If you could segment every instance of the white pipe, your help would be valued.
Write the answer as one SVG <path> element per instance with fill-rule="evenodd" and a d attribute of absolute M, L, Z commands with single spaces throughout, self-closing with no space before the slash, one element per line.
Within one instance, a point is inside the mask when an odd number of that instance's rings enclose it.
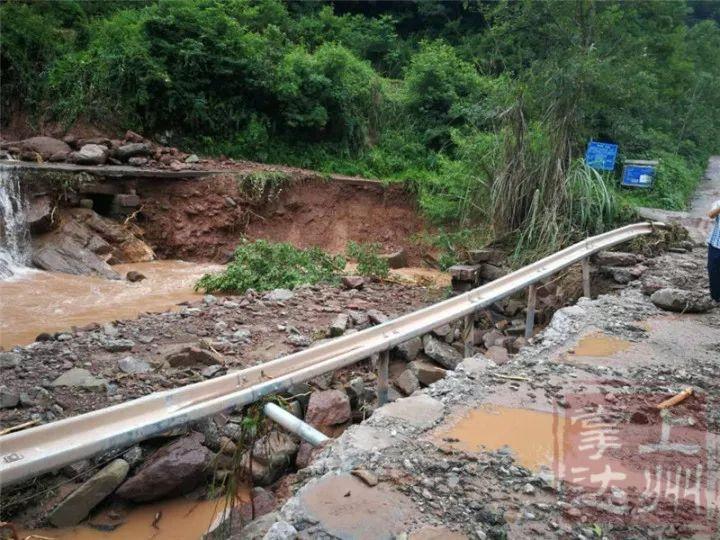
<path fill-rule="evenodd" d="M 266 416 L 267 416 L 287 430 L 297 435 L 305 441 L 314 446 L 320 445 L 330 438 L 284 409 L 273 403 L 267 403 L 263 409 Z"/>

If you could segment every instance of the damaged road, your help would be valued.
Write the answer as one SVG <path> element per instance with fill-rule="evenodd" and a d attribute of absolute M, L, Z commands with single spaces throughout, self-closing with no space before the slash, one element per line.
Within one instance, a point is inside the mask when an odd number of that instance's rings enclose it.
<path fill-rule="evenodd" d="M 720 313 L 717 307 L 703 314 L 672 313 L 659 309 L 646 294 L 650 283 L 702 290 L 706 283 L 702 248 L 688 253 L 670 253 L 653 260 L 641 280 L 634 281 L 619 295 L 606 295 L 557 311 L 550 325 L 516 356 L 500 367 L 480 354 L 466 359 L 445 379 L 381 409 L 362 425 L 351 427 L 296 475 L 299 489 L 279 511 L 264 521 L 281 520 L 304 538 L 507 538 L 530 537 L 606 538 L 714 537 L 718 530 L 718 451 L 720 380 Z M 656 406 L 686 388 L 693 388 L 692 396 L 662 412 Z M 351 474 L 358 468 L 379 481 L 374 487 Z"/>

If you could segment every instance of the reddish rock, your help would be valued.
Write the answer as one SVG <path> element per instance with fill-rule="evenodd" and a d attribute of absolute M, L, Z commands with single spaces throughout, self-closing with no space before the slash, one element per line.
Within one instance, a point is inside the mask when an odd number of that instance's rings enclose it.
<path fill-rule="evenodd" d="M 135 502 L 147 502 L 162 498 L 184 494 L 196 488 L 206 476 L 211 459 L 211 452 L 200 443 L 202 436 L 195 434 L 175 441 L 161 448 L 147 460 L 143 466 L 131 478 L 124 482 L 116 492 L 121 498 Z"/>
<path fill-rule="evenodd" d="M 361 289 L 364 287 L 365 281 L 362 276 L 343 276 L 342 279 L 343 286 L 347 289 Z"/>
<path fill-rule="evenodd" d="M 252 489 L 251 495 L 252 501 L 245 501 L 240 505 L 239 512 L 243 520 L 247 522 L 269 513 L 273 511 L 277 505 L 276 498 L 272 493 L 261 487 L 256 487 Z"/>
<path fill-rule="evenodd" d="M 339 390 L 328 390 L 324 391 L 318 391 L 311 394 L 305 417 L 305 421 L 316 427 L 327 426 L 331 426 L 344 423 L 350 420 L 351 414 L 350 402 L 346 393 Z"/>
<path fill-rule="evenodd" d="M 129 130 L 127 130 L 124 139 L 126 142 L 137 143 L 142 143 L 144 142 L 144 138 L 139 134 L 133 131 Z"/>
<path fill-rule="evenodd" d="M 496 346 L 492 346 L 488 348 L 485 354 L 486 357 L 498 364 L 503 364 L 509 362 L 509 358 L 508 351 L 504 347 Z"/>

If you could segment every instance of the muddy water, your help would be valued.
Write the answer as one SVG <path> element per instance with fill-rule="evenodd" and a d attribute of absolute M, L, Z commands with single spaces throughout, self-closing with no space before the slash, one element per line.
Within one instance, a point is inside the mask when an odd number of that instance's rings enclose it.
<path fill-rule="evenodd" d="M 632 346 L 631 342 L 599 333 L 584 336 L 573 350 L 576 356 L 597 357 L 604 357 L 611 356 L 619 352 L 626 350 Z"/>
<path fill-rule="evenodd" d="M 118 265 L 114 267 L 122 276 L 132 269 L 140 272 L 148 278 L 138 283 L 92 277 L 29 270 L 6 281 L 0 281 L 0 345 L 6 348 L 31 343 L 37 335 L 43 332 L 56 332 L 95 322 L 101 323 L 119 319 L 133 318 L 146 311 L 164 311 L 184 301 L 198 299 L 200 295 L 193 291 L 193 285 L 203 273 L 219 270 L 219 265 L 189 263 L 180 261 L 155 261 L 151 262 Z"/>
<path fill-rule="evenodd" d="M 199 540 L 208 529 L 216 516 L 222 512 L 224 501 L 191 501 L 183 499 L 176 499 L 167 501 L 135 507 L 124 515 L 119 513 L 103 512 L 91 519 L 92 523 L 108 525 L 121 524 L 112 531 L 102 531 L 85 524 L 70 528 L 20 531 L 19 538 L 51 538 L 55 540 Z"/>
<path fill-rule="evenodd" d="M 510 447 L 515 458 L 522 465 L 532 470 L 537 470 L 542 466 L 552 466 L 554 457 L 558 455 L 558 451 L 562 446 L 562 434 L 557 425 L 557 416 L 547 413 L 523 409 L 498 406 L 486 406 L 470 411 L 450 428 L 437 434 L 438 439 L 451 441 L 450 446 L 472 453 L 483 449 L 495 451 L 505 446 Z"/>

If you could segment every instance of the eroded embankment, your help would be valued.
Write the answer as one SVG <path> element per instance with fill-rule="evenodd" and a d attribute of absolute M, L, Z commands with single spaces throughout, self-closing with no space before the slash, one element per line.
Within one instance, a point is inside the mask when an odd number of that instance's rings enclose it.
<path fill-rule="evenodd" d="M 242 237 L 289 242 L 298 247 L 317 246 L 332 253 L 343 253 L 348 242 L 379 242 L 387 253 L 404 249 L 413 256 L 408 262 L 418 261 L 415 236 L 424 231 L 426 224 L 417 212 L 413 195 L 400 186 L 384 186 L 380 183 L 345 180 L 325 180 L 315 175 L 299 172 L 273 180 L 243 181 L 250 173 L 221 175 L 199 180 L 155 180 L 136 184 L 141 210 L 140 221 L 148 239 L 160 257 L 196 260 L 226 260 Z"/>

